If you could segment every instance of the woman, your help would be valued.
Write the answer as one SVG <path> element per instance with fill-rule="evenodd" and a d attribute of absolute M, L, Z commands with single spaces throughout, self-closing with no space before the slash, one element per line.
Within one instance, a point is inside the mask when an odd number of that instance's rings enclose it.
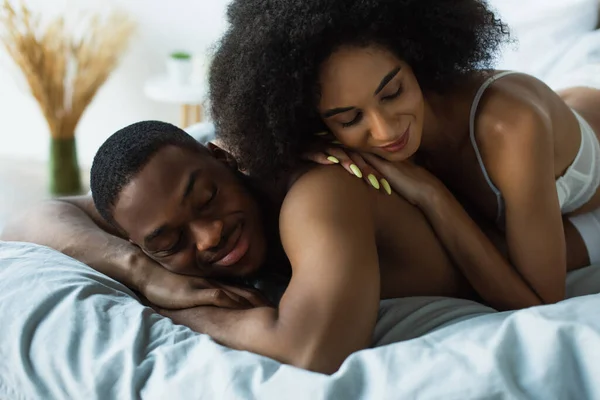
<path fill-rule="evenodd" d="M 249 170 L 266 176 L 293 166 L 305 152 L 313 152 L 312 159 L 322 163 L 341 163 L 352 173 L 391 194 L 390 186 L 424 212 L 442 243 L 480 296 L 489 303 L 511 288 L 518 295 L 532 294 L 542 303 L 552 303 L 564 299 L 566 271 L 600 261 L 600 226 L 599 219 L 600 149 L 597 136 L 600 131 L 600 91 L 577 87 L 557 94 L 541 82 L 525 74 L 487 70 L 499 47 L 508 36 L 507 27 L 479 0 L 367 0 L 287 1 L 239 0 L 232 3 L 228 12 L 231 25 L 215 56 L 210 79 L 214 115 L 222 138 Z M 509 257 L 503 257 L 480 228 L 493 224 L 506 235 Z M 334 136 L 336 144 L 362 153 L 365 158 L 333 148 L 318 147 L 323 130 Z M 256 152 L 272 156 L 257 160 Z M 381 181 L 370 164 L 385 176 Z"/>

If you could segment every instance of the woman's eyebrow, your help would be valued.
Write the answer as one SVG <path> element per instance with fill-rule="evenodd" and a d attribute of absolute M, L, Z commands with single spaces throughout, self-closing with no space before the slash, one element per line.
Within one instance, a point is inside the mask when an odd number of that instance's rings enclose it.
<path fill-rule="evenodd" d="M 335 115 L 349 111 L 350 111 L 356 108 L 354 107 L 345 107 L 341 108 L 337 108 L 331 109 L 326 111 L 322 114 L 323 118 L 329 118 Z"/>
<path fill-rule="evenodd" d="M 379 85 L 377 89 L 375 90 L 374 95 L 375 95 L 379 94 L 392 79 L 398 74 L 401 69 L 401 67 L 397 67 L 386 75 L 382 80 Z"/>
<path fill-rule="evenodd" d="M 373 94 L 375 95 L 379 94 L 385 87 L 400 71 L 402 67 L 397 67 L 390 72 L 383 78 L 378 87 Z M 326 119 L 341 113 L 347 112 L 355 109 L 355 107 L 342 107 L 330 109 L 322 113 L 322 117 Z"/>

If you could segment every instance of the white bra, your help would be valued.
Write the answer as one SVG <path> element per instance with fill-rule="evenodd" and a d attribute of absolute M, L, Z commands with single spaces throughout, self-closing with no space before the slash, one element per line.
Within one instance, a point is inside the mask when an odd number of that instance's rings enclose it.
<path fill-rule="evenodd" d="M 600 144 L 591 126 L 576 112 L 572 110 L 579 122 L 581 129 L 581 143 L 578 153 L 573 162 L 564 175 L 557 179 L 556 186 L 561 210 L 563 214 L 569 213 L 578 209 L 590 200 L 600 185 Z M 494 184 L 488 174 L 477 144 L 475 136 L 475 118 L 479 103 L 486 89 L 497 80 L 505 76 L 518 73 L 514 71 L 507 71 L 495 75 L 486 80 L 479 89 L 474 99 L 470 113 L 470 139 L 482 172 L 490 188 L 497 198 L 497 206 L 496 223 L 501 224 L 504 217 L 504 203 L 501 192 Z"/>

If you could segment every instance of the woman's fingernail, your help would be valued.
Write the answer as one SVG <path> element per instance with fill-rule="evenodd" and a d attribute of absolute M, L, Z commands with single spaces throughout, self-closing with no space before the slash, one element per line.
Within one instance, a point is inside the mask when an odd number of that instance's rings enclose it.
<path fill-rule="evenodd" d="M 368 177 L 368 179 L 373 187 L 378 190 L 380 189 L 380 185 L 378 180 L 377 179 L 373 174 L 369 174 Z"/>
<path fill-rule="evenodd" d="M 380 180 L 381 184 L 388 195 L 391 195 L 392 193 L 392 191 L 389 183 L 385 178 Z"/>
<path fill-rule="evenodd" d="M 354 174 L 356 176 L 359 178 L 363 178 L 361 177 L 363 176 L 361 171 L 355 164 L 351 164 L 350 167 L 351 170 Z"/>
<path fill-rule="evenodd" d="M 330 156 L 326 158 L 328 159 L 326 160 L 330 160 L 329 161 L 334 163 L 337 164 L 340 162 L 337 158 L 333 156 Z"/>
<path fill-rule="evenodd" d="M 329 133 L 326 131 L 321 131 L 323 132 L 319 132 L 314 135 L 316 136 L 325 136 Z"/>
<path fill-rule="evenodd" d="M 335 140 L 330 143 L 340 145 L 343 143 L 339 142 L 341 141 Z"/>

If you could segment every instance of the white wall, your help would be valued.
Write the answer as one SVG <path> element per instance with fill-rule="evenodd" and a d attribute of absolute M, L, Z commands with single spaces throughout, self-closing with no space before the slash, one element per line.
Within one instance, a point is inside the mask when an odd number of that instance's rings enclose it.
<path fill-rule="evenodd" d="M 177 105 L 156 103 L 144 97 L 142 88 L 145 80 L 163 72 L 165 58 L 172 50 L 183 49 L 193 52 L 206 52 L 222 33 L 226 26 L 224 16 L 226 5 L 230 0 L 111 0 L 113 4 L 128 11 L 138 24 L 138 31 L 130 49 L 119 67 L 100 91 L 80 122 L 77 132 L 79 153 L 81 163 L 89 166 L 98 146 L 114 131 L 130 123 L 145 119 L 158 119 L 176 123 L 180 119 Z M 598 0 L 491 0 L 491 4 L 498 8 L 506 19 L 515 29 L 514 33 L 526 35 L 520 37 L 519 51 L 509 54 L 502 64 L 507 68 L 517 68 L 532 73 L 543 69 L 544 65 L 553 65 L 549 56 L 540 57 L 540 53 L 550 52 L 560 38 L 589 30 L 596 24 Z M 0 46 L 0 156 L 9 155 L 40 160 L 47 160 L 47 153 L 49 133 L 41 114 L 22 81 L 18 70 L 14 70 Z M 108 0 L 25 0 L 35 9 L 50 15 L 81 7 L 106 9 L 109 4 Z"/>
<path fill-rule="evenodd" d="M 175 105 L 155 102 L 146 98 L 143 93 L 143 85 L 145 80 L 164 71 L 164 59 L 171 51 L 181 49 L 195 53 L 206 53 L 226 28 L 224 16 L 227 0 L 124 0 L 112 1 L 127 12 L 137 21 L 138 28 L 131 47 L 118 68 L 101 89 L 81 120 L 77 129 L 78 149 L 81 164 L 89 166 L 98 147 L 114 131 L 130 123 L 145 119 L 157 119 L 175 123 L 179 123 L 179 108 Z M 0 157 L 9 155 L 37 160 L 47 160 L 49 132 L 35 102 L 29 94 L 19 72 L 1 48 L 0 57 Z M 49 15 L 81 7 L 92 8 L 100 5 L 105 10 L 109 2 L 92 0 L 27 0 L 28 5 Z"/>

